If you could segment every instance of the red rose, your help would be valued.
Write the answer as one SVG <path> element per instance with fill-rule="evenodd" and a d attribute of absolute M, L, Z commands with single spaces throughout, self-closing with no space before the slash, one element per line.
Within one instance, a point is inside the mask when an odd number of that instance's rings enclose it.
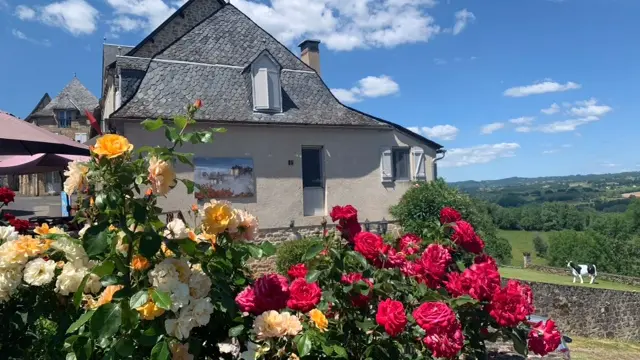
<path fill-rule="evenodd" d="M 290 293 L 288 281 L 285 277 L 277 274 L 267 274 L 256 280 L 254 284 L 254 290 L 257 308 L 260 313 L 271 310 L 279 311 L 287 306 L 287 301 L 289 298 Z"/>
<path fill-rule="evenodd" d="M 478 264 L 483 263 L 489 263 L 493 265 L 497 270 L 498 266 L 495 260 L 490 256 L 486 254 L 480 254 L 474 258 L 474 263 Z"/>
<path fill-rule="evenodd" d="M 401 302 L 389 299 L 386 299 L 379 304 L 376 316 L 376 321 L 379 325 L 384 327 L 385 330 L 392 338 L 402 333 L 407 323 L 407 320 L 403 304 Z"/>
<path fill-rule="evenodd" d="M 247 286 L 245 289 L 236 296 L 235 301 L 238 306 L 242 312 L 250 312 L 256 314 L 260 314 L 255 304 L 255 292 L 251 286 Z"/>
<path fill-rule="evenodd" d="M 540 322 L 533 327 L 528 336 L 528 344 L 529 350 L 538 355 L 544 356 L 556 350 L 561 343 L 561 336 L 554 322 L 550 319 L 545 322 Z"/>
<path fill-rule="evenodd" d="M 462 296 L 468 293 L 469 286 L 468 282 L 468 278 L 464 277 L 462 273 L 453 272 L 448 274 L 447 279 L 445 282 L 445 286 L 448 293 L 454 298 Z"/>
<path fill-rule="evenodd" d="M 473 253 L 481 253 L 484 248 L 484 242 L 478 237 L 473 228 L 469 223 L 463 220 L 458 220 L 453 227 L 454 231 L 450 239 L 457 245 L 466 251 Z"/>
<path fill-rule="evenodd" d="M 14 202 L 15 197 L 15 193 L 10 189 L 6 187 L 0 187 L 0 203 L 2 203 L 7 206 L 10 202 Z"/>
<path fill-rule="evenodd" d="M 315 283 L 309 283 L 303 278 L 298 278 L 293 281 L 289 287 L 290 295 L 289 299 L 287 302 L 287 306 L 291 309 L 303 312 L 307 312 L 313 309 L 320 302 L 322 293 L 320 287 Z"/>
<path fill-rule="evenodd" d="M 527 286 L 521 284 L 517 281 L 513 280 L 509 280 L 506 287 L 500 289 L 495 292 L 487 309 L 489 313 L 499 326 L 504 327 L 513 327 L 526 320 L 528 316 L 534 312 L 531 295 L 532 295 L 531 289 Z"/>
<path fill-rule="evenodd" d="M 441 282 L 452 259 L 451 255 L 448 250 L 444 246 L 437 244 L 430 244 L 425 250 L 419 260 L 421 266 L 428 286 L 433 289 L 439 288 Z"/>
<path fill-rule="evenodd" d="M 5 221 L 9 221 L 15 219 L 16 217 L 16 216 L 10 213 L 5 213 L 3 216 L 3 217 Z"/>
<path fill-rule="evenodd" d="M 448 329 L 457 323 L 456 313 L 446 304 L 442 302 L 428 302 L 422 304 L 413 312 L 413 316 L 417 324 L 428 333 L 434 333 L 439 332 L 444 329 Z"/>
<path fill-rule="evenodd" d="M 408 255 L 412 255 L 419 252 L 422 241 L 420 237 L 412 233 L 408 233 L 400 238 L 399 242 L 400 250 Z"/>
<path fill-rule="evenodd" d="M 440 212 L 440 220 L 441 224 L 453 223 L 461 220 L 462 218 L 459 212 L 454 209 L 450 207 L 444 207 Z"/>
<path fill-rule="evenodd" d="M 417 262 L 405 262 L 401 268 L 401 272 L 406 276 L 411 277 L 417 277 L 422 276 L 423 270 L 422 266 Z"/>
<path fill-rule="evenodd" d="M 389 268 L 394 268 L 403 266 L 406 261 L 406 256 L 403 252 L 399 252 L 397 251 L 393 248 L 389 248 L 386 252 L 387 256 L 387 261 L 385 265 Z"/>
<path fill-rule="evenodd" d="M 479 301 L 486 301 L 490 300 L 495 292 L 500 288 L 501 284 L 500 276 L 496 267 L 488 262 L 475 264 L 465 270 L 462 274 L 456 273 L 449 274 L 448 280 L 446 284 L 447 291 L 454 297 L 458 297 L 466 294 Z"/>
<path fill-rule="evenodd" d="M 350 220 L 355 220 L 357 223 L 357 210 L 351 205 L 344 206 L 334 206 L 331 211 L 330 216 L 334 222 L 341 220 L 349 221 Z"/>
<path fill-rule="evenodd" d="M 308 270 L 305 265 L 301 263 L 291 266 L 287 273 L 290 278 L 293 279 L 302 278 L 306 278 L 307 274 L 308 274 Z"/>
<path fill-rule="evenodd" d="M 361 225 L 356 221 L 347 221 L 342 225 L 338 225 L 337 228 L 341 233 L 342 237 L 346 239 L 350 242 L 353 242 L 354 238 L 362 231 Z"/>
<path fill-rule="evenodd" d="M 363 278 L 362 274 L 358 273 L 352 273 L 343 275 L 342 274 L 341 283 L 345 285 L 352 285 L 360 281 L 362 281 L 369 286 L 369 293 L 366 295 L 359 293 L 351 296 L 351 302 L 354 307 L 362 307 L 368 304 L 373 296 L 373 284 L 371 280 Z"/>
<path fill-rule="evenodd" d="M 344 206 L 334 206 L 331 211 L 330 214 L 332 221 L 336 222 L 337 221 L 339 225 L 336 226 L 337 230 L 341 232 L 342 237 L 350 242 L 353 242 L 354 238 L 357 234 L 361 232 L 361 227 L 358 221 L 357 214 L 357 210 L 351 205 Z"/>
<path fill-rule="evenodd" d="M 360 253 L 368 260 L 372 262 L 376 262 L 380 260 L 378 259 L 385 249 L 385 245 L 381 236 L 368 232 L 361 232 L 356 235 L 354 239 L 355 245 L 355 251 Z"/>
<path fill-rule="evenodd" d="M 423 340 L 423 341 L 426 346 L 432 353 L 435 358 L 454 359 L 463 347 L 464 343 L 464 337 L 459 324 L 447 330 L 433 333 L 428 333 Z"/>
<path fill-rule="evenodd" d="M 9 224 L 14 227 L 17 232 L 21 234 L 26 234 L 30 227 L 30 225 L 29 221 L 15 218 L 10 220 L 9 219 Z"/>

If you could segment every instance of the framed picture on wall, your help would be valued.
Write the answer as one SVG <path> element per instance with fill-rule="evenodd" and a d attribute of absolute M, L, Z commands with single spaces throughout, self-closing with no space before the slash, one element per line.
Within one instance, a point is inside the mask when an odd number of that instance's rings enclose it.
<path fill-rule="evenodd" d="M 251 198 L 255 196 L 255 180 L 253 172 L 253 158 L 212 157 L 194 157 L 195 170 L 194 179 L 195 183 L 199 185 L 200 189 L 195 192 L 195 196 L 198 201 L 205 201 L 213 199 Z"/>

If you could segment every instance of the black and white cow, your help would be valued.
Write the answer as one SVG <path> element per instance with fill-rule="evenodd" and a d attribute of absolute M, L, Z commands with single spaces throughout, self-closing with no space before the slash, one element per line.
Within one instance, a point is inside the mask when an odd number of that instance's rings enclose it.
<path fill-rule="evenodd" d="M 573 283 L 575 283 L 578 276 L 580 279 L 580 283 L 583 283 L 583 275 L 589 275 L 590 279 L 590 284 L 593 284 L 597 276 L 597 270 L 595 264 L 584 265 L 580 264 L 576 264 L 570 260 L 567 266 L 572 269 Z"/>

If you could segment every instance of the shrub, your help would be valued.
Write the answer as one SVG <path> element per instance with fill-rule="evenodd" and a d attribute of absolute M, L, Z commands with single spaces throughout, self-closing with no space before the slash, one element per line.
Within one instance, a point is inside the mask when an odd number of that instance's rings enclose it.
<path fill-rule="evenodd" d="M 536 254 L 540 257 L 544 258 L 547 254 L 548 246 L 547 242 L 538 234 L 536 234 L 533 239 L 534 250 L 536 251 Z"/>
<path fill-rule="evenodd" d="M 390 212 L 399 222 L 405 231 L 422 235 L 436 230 L 439 226 L 439 220 L 440 210 L 445 207 L 455 208 L 476 230 L 479 235 L 484 239 L 487 246 L 487 253 L 503 264 L 509 264 L 511 260 L 511 247 L 507 240 L 498 238 L 496 228 L 492 218 L 489 214 L 489 206 L 479 200 L 472 199 L 455 188 L 449 186 L 441 178 L 432 182 L 422 183 L 408 190 L 402 197 L 397 205 L 391 207 Z"/>
<path fill-rule="evenodd" d="M 306 237 L 301 239 L 283 242 L 277 247 L 276 256 L 276 263 L 277 271 L 282 274 L 286 274 L 287 270 L 293 265 L 303 262 L 303 258 L 306 252 L 315 245 L 322 243 L 322 239 L 318 237 Z"/>

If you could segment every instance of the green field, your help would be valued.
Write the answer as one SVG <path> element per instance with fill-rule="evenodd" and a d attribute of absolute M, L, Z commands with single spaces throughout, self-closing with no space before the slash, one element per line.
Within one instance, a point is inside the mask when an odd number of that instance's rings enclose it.
<path fill-rule="evenodd" d="M 537 233 L 545 240 L 548 241 L 548 236 L 549 232 L 544 232 L 508 230 L 499 230 L 497 235 L 508 240 L 512 247 L 512 260 L 511 265 L 516 266 L 523 266 L 523 252 L 531 252 L 532 262 L 535 265 L 547 265 L 547 260 L 539 257 L 535 254 L 533 243 L 533 239 Z"/>
<path fill-rule="evenodd" d="M 528 269 L 516 268 L 500 268 L 500 272 L 502 277 L 522 280 L 525 281 L 539 282 L 563 285 L 581 286 L 605 289 L 631 291 L 640 291 L 640 287 L 631 286 L 619 283 L 596 279 L 595 284 L 588 284 L 588 277 L 584 279 L 585 283 L 580 285 L 579 281 L 573 284 L 573 279 L 567 272 L 567 275 L 557 275 L 540 272 Z"/>

